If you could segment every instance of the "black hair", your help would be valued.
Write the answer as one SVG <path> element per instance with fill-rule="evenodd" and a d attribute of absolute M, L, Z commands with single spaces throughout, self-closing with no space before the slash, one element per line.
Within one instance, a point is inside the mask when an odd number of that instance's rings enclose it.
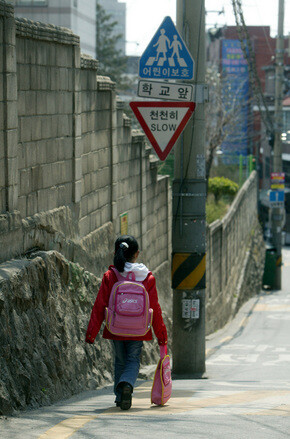
<path fill-rule="evenodd" d="M 135 254 L 139 249 L 138 243 L 136 239 L 132 236 L 128 235 L 121 235 L 115 242 L 115 248 L 114 265 L 119 272 L 124 272 L 125 262 L 131 262 Z"/>

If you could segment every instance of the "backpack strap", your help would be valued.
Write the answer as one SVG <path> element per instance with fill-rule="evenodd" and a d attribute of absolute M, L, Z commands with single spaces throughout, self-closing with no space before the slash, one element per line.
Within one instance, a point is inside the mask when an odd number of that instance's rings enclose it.
<path fill-rule="evenodd" d="M 119 282 L 120 281 L 126 280 L 128 281 L 130 280 L 135 281 L 135 275 L 132 271 L 128 273 L 127 277 L 122 276 L 118 270 L 114 267 L 111 267 L 111 268 L 115 274 Z"/>

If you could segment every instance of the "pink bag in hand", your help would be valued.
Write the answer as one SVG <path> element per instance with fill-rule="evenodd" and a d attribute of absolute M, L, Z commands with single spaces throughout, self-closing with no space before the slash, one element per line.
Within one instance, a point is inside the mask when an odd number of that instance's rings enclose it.
<path fill-rule="evenodd" d="M 158 405 L 164 405 L 170 399 L 172 391 L 171 369 L 170 366 L 170 358 L 167 354 L 167 346 L 160 346 L 160 359 L 157 366 L 155 373 L 154 379 L 151 392 L 151 403 Z"/>

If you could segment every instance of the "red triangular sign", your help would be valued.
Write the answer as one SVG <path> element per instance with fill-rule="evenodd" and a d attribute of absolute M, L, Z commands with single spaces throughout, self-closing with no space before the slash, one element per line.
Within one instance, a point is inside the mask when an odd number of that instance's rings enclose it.
<path fill-rule="evenodd" d="M 154 148 L 158 156 L 161 160 L 165 160 L 178 138 L 184 129 L 187 123 L 194 111 L 195 107 L 195 103 L 191 102 L 184 102 L 138 101 L 130 102 L 130 106 L 139 122 L 147 137 Z"/>

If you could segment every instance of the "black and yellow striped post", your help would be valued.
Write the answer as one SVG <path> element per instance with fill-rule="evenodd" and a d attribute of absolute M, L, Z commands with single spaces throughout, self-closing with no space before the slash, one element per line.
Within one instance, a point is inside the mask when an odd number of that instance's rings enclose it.
<path fill-rule="evenodd" d="M 204 102 L 198 102 L 194 116 L 187 125 L 180 141 L 175 147 L 174 179 L 173 184 L 173 230 L 172 241 L 173 245 L 172 266 L 173 312 L 173 330 L 172 339 L 173 375 L 177 378 L 190 378 L 201 377 L 205 371 L 205 318 L 206 236 L 205 203 L 206 197 L 205 162 L 205 139 Z M 205 79 L 205 0 L 177 0 L 177 26 L 195 62 L 195 76 L 192 82 L 195 86 L 204 84 Z"/>
<path fill-rule="evenodd" d="M 176 290 L 198 290 L 206 288 L 205 287 L 206 257 L 204 253 L 200 254 L 192 253 L 174 253 L 172 260 L 172 288 Z"/>

